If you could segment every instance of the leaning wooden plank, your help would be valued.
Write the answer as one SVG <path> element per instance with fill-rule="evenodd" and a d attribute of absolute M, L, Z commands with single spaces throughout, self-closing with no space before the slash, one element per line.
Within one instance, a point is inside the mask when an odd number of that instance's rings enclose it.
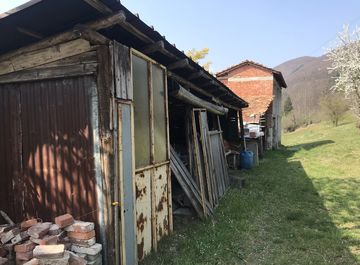
<path fill-rule="evenodd" d="M 194 194 L 197 200 L 201 203 L 201 196 L 198 187 L 192 178 L 191 175 L 184 164 L 183 163 L 174 150 L 171 150 L 171 157 L 173 161 L 177 166 L 179 171 L 182 175 L 186 184 L 189 188 Z"/>
<path fill-rule="evenodd" d="M 202 200 L 201 195 L 199 189 L 190 174 L 186 167 L 178 156 L 173 148 L 171 148 L 171 164 L 170 162 L 171 167 L 176 167 L 176 169 L 179 174 L 180 175 L 175 175 L 175 177 L 180 177 L 183 179 L 178 183 L 185 185 L 185 188 L 193 194 L 192 198 L 193 197 L 201 210 L 201 212 L 200 216 L 204 215 L 202 207 Z M 213 214 L 213 209 L 209 202 L 207 200 L 205 203 L 207 209 L 208 215 Z"/>
<path fill-rule="evenodd" d="M 192 116 L 192 120 L 193 136 L 195 151 L 194 149 L 195 161 L 196 167 L 195 167 L 199 182 L 200 191 L 202 200 L 202 203 L 204 211 L 204 215 L 208 214 L 206 212 L 205 200 L 206 200 L 204 187 L 203 178 L 202 164 L 201 162 L 199 145 L 197 133 L 196 122 L 195 117 L 195 113 L 193 110 Z"/>
<path fill-rule="evenodd" d="M 206 111 L 198 111 L 199 115 L 200 133 L 201 144 L 203 156 L 204 165 L 205 171 L 205 175 L 207 187 L 208 196 L 210 204 L 214 205 L 213 193 L 211 176 L 210 165 L 208 158 L 209 158 L 208 154 L 207 141 L 208 134 L 207 133 L 208 130 L 207 113 Z"/>
<path fill-rule="evenodd" d="M 61 44 L 48 48 L 24 54 L 20 57 L 11 58 L 6 61 L 0 62 L 0 75 L 1 75 L 30 68 L 45 64 L 59 60 L 66 57 L 74 56 L 74 55 L 89 51 L 92 49 L 89 42 L 85 40 L 81 39 L 77 39 L 66 43 Z"/>
<path fill-rule="evenodd" d="M 197 214 L 201 217 L 203 217 L 203 211 L 201 206 L 197 201 L 194 194 L 192 192 L 188 187 L 183 179 L 183 176 L 182 176 L 174 162 L 171 159 L 170 163 L 170 167 L 176 178 L 186 195 L 189 199 Z"/>
<path fill-rule="evenodd" d="M 15 224 L 11 219 L 4 211 L 0 210 L 0 214 L 3 218 L 8 224 L 13 225 Z"/>

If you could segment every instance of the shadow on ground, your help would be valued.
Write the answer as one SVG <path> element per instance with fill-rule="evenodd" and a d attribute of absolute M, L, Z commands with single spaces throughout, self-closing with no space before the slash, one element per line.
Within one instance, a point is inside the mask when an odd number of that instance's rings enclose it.
<path fill-rule="evenodd" d="M 357 214 L 353 208 L 353 203 L 359 203 L 356 191 L 357 186 L 350 182 L 348 183 L 329 178 L 317 179 L 316 186 L 327 190 L 324 194 L 333 194 L 328 198 L 324 198 L 320 193 L 306 173 L 300 161 L 290 160 L 298 148 L 310 149 L 321 145 L 332 144 L 332 141 L 320 141 L 267 153 L 259 166 L 249 171 L 232 171 L 231 174 L 248 178 L 246 188 L 240 190 L 235 188 L 231 188 L 218 207 L 213 218 L 205 221 L 178 219 L 175 223 L 175 233 L 160 243 L 158 253 L 150 255 L 142 264 L 275 264 L 301 264 L 305 265 L 314 264 L 334 264 L 353 265 L 358 264 L 356 259 L 349 249 L 359 243 L 351 236 L 347 238 L 341 230 L 335 224 L 333 218 L 340 222 L 340 217 L 345 211 L 348 215 Z M 338 206 L 338 213 L 330 213 L 325 204 L 324 199 L 329 203 L 332 199 Z"/>

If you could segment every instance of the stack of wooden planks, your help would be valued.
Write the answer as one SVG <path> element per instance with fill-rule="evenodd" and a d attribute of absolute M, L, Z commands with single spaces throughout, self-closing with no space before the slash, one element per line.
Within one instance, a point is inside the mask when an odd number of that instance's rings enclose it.
<path fill-rule="evenodd" d="M 213 210 L 224 195 L 230 184 L 227 168 L 227 164 L 219 119 L 217 119 L 218 130 L 209 131 L 207 117 L 207 111 L 204 109 L 193 109 L 189 118 L 188 140 L 189 162 L 189 169 L 185 166 L 180 157 L 172 147 L 171 152 L 171 169 L 175 176 L 195 210 L 200 217 L 206 217 L 212 214 Z"/>

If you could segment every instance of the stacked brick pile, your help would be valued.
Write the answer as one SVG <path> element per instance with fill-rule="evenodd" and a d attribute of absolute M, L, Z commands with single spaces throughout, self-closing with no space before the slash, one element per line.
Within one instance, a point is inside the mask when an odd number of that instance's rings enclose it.
<path fill-rule="evenodd" d="M 0 225 L 0 265 L 7 264 L 14 264 L 37 265 L 46 265 L 50 264 L 61 265 L 78 265 L 93 264 L 97 265 L 102 263 L 102 258 L 101 254 L 102 246 L 103 245 L 96 243 L 94 224 L 90 222 L 76 221 L 69 213 L 55 218 L 55 223 L 47 222 L 40 222 L 36 219 L 27 220 L 18 225 Z"/>

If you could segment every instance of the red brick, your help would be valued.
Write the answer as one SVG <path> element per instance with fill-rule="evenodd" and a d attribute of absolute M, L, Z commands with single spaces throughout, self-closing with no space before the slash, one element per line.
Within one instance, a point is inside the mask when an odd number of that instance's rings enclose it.
<path fill-rule="evenodd" d="M 20 225 L 21 229 L 27 229 L 37 224 L 38 223 L 37 219 L 28 219 L 30 220 L 23 221 Z"/>
<path fill-rule="evenodd" d="M 64 215 L 59 216 L 55 218 L 55 223 L 60 227 L 58 228 L 63 228 L 73 224 L 74 223 L 74 219 L 72 215 L 68 214 L 64 214 Z"/>
<path fill-rule="evenodd" d="M 86 232 L 68 232 L 68 237 L 73 239 L 82 240 L 87 240 L 92 238 L 95 237 L 95 232 L 93 229 L 92 231 Z"/>
<path fill-rule="evenodd" d="M 24 252 L 16 252 L 16 259 L 18 260 L 27 261 L 33 258 L 33 251 L 31 250 L 32 251 Z"/>
<path fill-rule="evenodd" d="M 28 241 L 22 244 L 14 246 L 15 252 L 26 252 L 31 251 L 35 248 L 36 244 L 30 241 Z"/>

